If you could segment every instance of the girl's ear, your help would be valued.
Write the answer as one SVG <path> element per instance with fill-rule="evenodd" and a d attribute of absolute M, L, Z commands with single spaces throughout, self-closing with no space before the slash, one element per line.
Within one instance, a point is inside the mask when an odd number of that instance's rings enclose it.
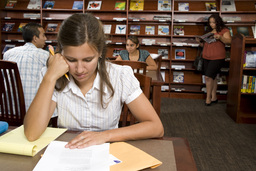
<path fill-rule="evenodd" d="M 136 46 L 136 49 L 138 49 L 140 45 L 138 43 Z"/>

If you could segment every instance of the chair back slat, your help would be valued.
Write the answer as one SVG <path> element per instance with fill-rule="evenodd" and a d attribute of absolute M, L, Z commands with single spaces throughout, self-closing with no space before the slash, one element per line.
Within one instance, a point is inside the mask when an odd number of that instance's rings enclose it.
<path fill-rule="evenodd" d="M 25 107 L 25 103 L 23 91 L 20 76 L 17 65 L 15 62 L 6 61 L 0 60 L 0 85 L 1 89 L 0 94 L 0 120 L 5 121 L 10 125 L 18 126 L 23 124 L 23 120 L 26 112 Z"/>
<path fill-rule="evenodd" d="M 136 118 L 133 116 L 128 107 L 126 104 L 124 104 L 121 115 L 119 123 L 119 127 L 122 127 L 130 125 L 137 123 Z M 150 91 L 152 78 L 141 74 L 135 73 L 134 74 L 136 78 L 137 78 L 140 83 L 140 86 L 143 92 L 148 99 L 150 98 Z"/>

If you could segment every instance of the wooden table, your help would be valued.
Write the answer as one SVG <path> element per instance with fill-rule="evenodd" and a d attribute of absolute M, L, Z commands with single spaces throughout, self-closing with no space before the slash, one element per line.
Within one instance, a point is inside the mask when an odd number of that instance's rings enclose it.
<path fill-rule="evenodd" d="M 171 161 L 169 161 L 170 157 L 169 152 L 173 147 L 165 144 L 172 144 L 167 142 L 172 141 L 176 164 L 177 171 L 197 171 L 196 165 L 194 160 L 187 140 L 183 138 L 165 138 L 161 139 L 152 139 L 131 141 L 126 142 L 141 149 L 164 163 L 162 165 L 154 169 L 147 169 L 145 170 L 164 171 L 169 171 Z M 41 155 L 46 149 L 42 149 L 38 154 L 33 157 L 25 156 L 10 154 L 0 153 L 0 167 L 1 171 L 32 171 L 35 166 L 41 157 Z M 68 141 L 75 137 L 79 132 L 68 131 L 56 139 L 62 141 Z"/>
<path fill-rule="evenodd" d="M 146 75 L 152 78 L 152 104 L 154 108 L 160 117 L 161 101 L 161 87 L 164 83 L 163 79 L 161 75 L 160 71 L 156 70 L 158 71 L 148 71 L 147 70 Z"/>

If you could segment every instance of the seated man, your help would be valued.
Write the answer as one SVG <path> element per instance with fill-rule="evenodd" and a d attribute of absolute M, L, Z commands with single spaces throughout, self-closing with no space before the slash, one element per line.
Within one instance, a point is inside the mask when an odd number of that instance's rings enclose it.
<path fill-rule="evenodd" d="M 46 66 L 46 62 L 49 56 L 49 52 L 42 49 L 45 45 L 46 38 L 44 30 L 40 24 L 34 23 L 28 23 L 23 29 L 23 38 L 26 42 L 25 45 L 13 48 L 5 52 L 3 58 L 4 60 L 16 62 L 19 70 L 23 88 L 25 100 L 26 109 L 27 111 L 37 91 L 39 84 L 40 79 L 39 78 L 41 69 Z"/>

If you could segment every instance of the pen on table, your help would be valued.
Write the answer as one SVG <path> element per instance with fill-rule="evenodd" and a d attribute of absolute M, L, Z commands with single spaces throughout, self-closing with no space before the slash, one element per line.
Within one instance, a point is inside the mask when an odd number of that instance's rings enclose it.
<path fill-rule="evenodd" d="M 50 54 L 51 53 L 54 57 L 54 53 L 53 50 L 49 47 Z M 65 74 L 65 78 L 66 77 L 69 82 L 70 80 L 67 74 Z"/>

